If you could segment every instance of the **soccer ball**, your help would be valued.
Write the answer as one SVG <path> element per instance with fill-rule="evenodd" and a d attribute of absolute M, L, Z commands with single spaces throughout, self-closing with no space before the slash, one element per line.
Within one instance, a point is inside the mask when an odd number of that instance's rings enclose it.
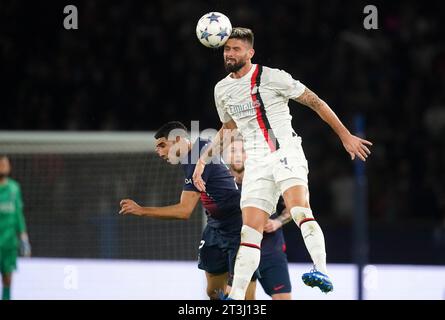
<path fill-rule="evenodd" d="M 213 48 L 217 48 L 223 46 L 228 39 L 232 31 L 232 26 L 230 21 L 228 17 L 221 13 L 217 12 L 210 12 L 202 16 L 199 20 L 196 27 L 196 33 L 197 37 L 202 44 L 207 47 Z"/>

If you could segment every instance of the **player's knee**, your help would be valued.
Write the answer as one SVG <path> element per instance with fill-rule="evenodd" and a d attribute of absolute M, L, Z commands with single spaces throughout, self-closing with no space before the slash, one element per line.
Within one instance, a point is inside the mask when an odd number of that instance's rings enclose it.
<path fill-rule="evenodd" d="M 259 247 L 261 243 L 263 236 L 263 234 L 255 229 L 247 225 L 243 225 L 241 229 L 241 244 L 245 243 L 258 246 Z"/>
<path fill-rule="evenodd" d="M 301 207 L 297 206 L 290 209 L 290 212 L 295 223 L 299 226 L 303 223 L 307 221 L 315 220 L 312 213 L 312 210 L 309 208 Z"/>
<path fill-rule="evenodd" d="M 252 206 L 247 206 L 242 209 L 243 221 L 243 225 L 248 226 L 261 233 L 263 232 L 264 226 L 270 217 L 269 213 L 265 210 Z M 256 205 L 260 205 L 266 207 L 269 202 L 261 199 L 253 199 L 249 200 Z"/>
<path fill-rule="evenodd" d="M 219 293 L 218 289 L 212 288 L 207 288 L 207 294 L 210 300 L 218 300 L 219 298 L 219 294 L 217 293 Z M 221 288 L 220 290 L 222 290 Z"/>
<path fill-rule="evenodd" d="M 10 286 L 12 282 L 12 275 L 10 274 L 2 274 L 2 285 L 6 287 L 10 287 Z"/>

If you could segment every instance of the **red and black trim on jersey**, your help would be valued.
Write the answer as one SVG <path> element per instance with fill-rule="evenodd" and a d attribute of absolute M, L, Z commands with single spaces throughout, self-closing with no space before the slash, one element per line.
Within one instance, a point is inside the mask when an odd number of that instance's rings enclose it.
<path fill-rule="evenodd" d="M 256 111 L 256 116 L 258 123 L 268 144 L 271 151 L 273 152 L 279 149 L 280 145 L 274 134 L 267 117 L 264 105 L 259 90 L 263 68 L 261 65 L 257 65 L 252 75 L 251 80 L 251 97 L 254 107 Z"/>

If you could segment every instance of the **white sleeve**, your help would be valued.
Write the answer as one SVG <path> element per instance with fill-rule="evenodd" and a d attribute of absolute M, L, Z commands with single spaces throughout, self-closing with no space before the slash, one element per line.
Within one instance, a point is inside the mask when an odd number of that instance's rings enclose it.
<path fill-rule="evenodd" d="M 229 114 L 228 114 L 221 99 L 220 100 L 220 95 L 217 94 L 217 88 L 215 85 L 215 89 L 214 94 L 216 108 L 220 119 L 222 123 L 226 123 L 233 119 L 231 117 Z"/>
<path fill-rule="evenodd" d="M 293 79 L 290 74 L 282 70 L 274 70 L 271 76 L 271 80 L 276 91 L 281 95 L 287 98 L 287 99 L 291 99 L 295 100 L 304 92 L 306 87 L 300 81 Z"/>

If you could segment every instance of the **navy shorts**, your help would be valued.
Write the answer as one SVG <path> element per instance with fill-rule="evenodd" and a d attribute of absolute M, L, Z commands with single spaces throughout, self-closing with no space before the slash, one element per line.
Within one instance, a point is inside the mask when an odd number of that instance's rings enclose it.
<path fill-rule="evenodd" d="M 276 251 L 275 252 L 267 255 L 262 256 L 259 267 L 259 274 L 258 279 L 264 290 L 269 296 L 280 293 L 291 293 L 291 286 L 288 268 L 288 263 L 286 254 L 284 252 Z"/>
<path fill-rule="evenodd" d="M 204 230 L 199 248 L 198 259 L 198 268 L 212 274 L 221 274 L 227 272 L 232 275 L 233 273 L 236 255 L 239 247 L 240 239 L 240 233 L 226 233 L 216 228 L 207 225 Z"/>

